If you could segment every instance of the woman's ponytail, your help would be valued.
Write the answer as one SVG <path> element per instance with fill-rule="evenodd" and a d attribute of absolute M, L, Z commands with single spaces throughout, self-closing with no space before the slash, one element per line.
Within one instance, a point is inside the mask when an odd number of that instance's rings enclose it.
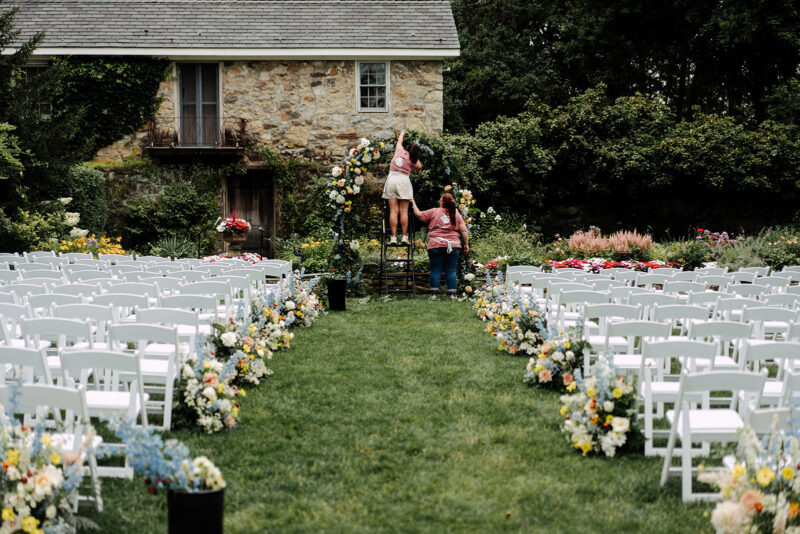
<path fill-rule="evenodd" d="M 451 225 L 456 226 L 457 222 L 456 217 L 456 206 L 455 201 L 452 195 L 448 193 L 444 193 L 441 198 L 442 207 L 447 210 L 448 216 L 451 222 Z"/>

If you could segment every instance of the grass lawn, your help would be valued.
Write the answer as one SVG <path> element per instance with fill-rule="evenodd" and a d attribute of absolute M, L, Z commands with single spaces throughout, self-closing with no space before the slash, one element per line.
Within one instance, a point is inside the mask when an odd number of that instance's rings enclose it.
<path fill-rule="evenodd" d="M 658 484 L 662 461 L 633 454 L 610 459 L 581 457 L 561 435 L 558 394 L 527 388 L 521 381 L 526 360 L 501 353 L 467 303 L 419 300 L 361 303 L 350 299 L 347 311 L 322 316 L 310 330 L 297 330 L 293 348 L 272 360 L 273 377 L 247 393 L 239 426 L 234 432 L 211 436 L 183 431 L 171 433 L 185 441 L 194 455 L 207 455 L 221 468 L 227 481 L 225 531 L 231 533 L 284 532 L 604 532 L 712 532 L 706 513 L 712 505 L 683 505 L 677 478 L 664 490 Z M 166 528 L 165 496 L 149 496 L 142 481 L 103 480 L 104 514 L 88 514 L 106 532 L 123 533 L 164 532 Z"/>

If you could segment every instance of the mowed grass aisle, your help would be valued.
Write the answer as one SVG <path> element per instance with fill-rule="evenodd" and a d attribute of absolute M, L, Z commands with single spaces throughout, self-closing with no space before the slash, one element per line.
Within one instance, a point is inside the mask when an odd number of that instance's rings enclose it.
<path fill-rule="evenodd" d="M 360 303 L 351 299 L 346 313 L 328 313 L 309 330 L 297 330 L 294 347 L 273 359 L 274 377 L 248 393 L 241 422 L 235 432 L 211 436 L 176 431 L 196 455 L 206 454 L 221 468 L 227 481 L 225 530 L 230 533 L 283 532 L 710 532 L 706 505 L 682 505 L 677 480 L 664 491 L 658 485 L 661 462 L 634 454 L 611 459 L 581 457 L 561 435 L 558 395 L 529 388 L 520 382 L 526 361 L 500 352 L 466 303 L 422 300 Z M 165 497 L 148 495 L 140 481 L 104 481 L 105 513 L 92 515 L 107 533 L 163 532 L 166 527 Z"/>

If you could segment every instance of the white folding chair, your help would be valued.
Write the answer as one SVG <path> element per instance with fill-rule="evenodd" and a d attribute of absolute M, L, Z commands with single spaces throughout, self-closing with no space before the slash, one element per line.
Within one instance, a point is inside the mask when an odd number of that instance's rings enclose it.
<path fill-rule="evenodd" d="M 668 411 L 666 415 L 671 425 L 667 448 L 662 468 L 661 485 L 665 484 L 670 475 L 679 474 L 682 479 L 682 497 L 684 502 L 699 500 L 719 500 L 719 493 L 695 493 L 692 487 L 692 459 L 691 442 L 725 443 L 738 441 L 738 432 L 745 426 L 742 416 L 736 409 L 735 402 L 742 393 L 757 406 L 764 386 L 765 375 L 758 373 L 747 373 L 739 371 L 713 371 L 691 374 L 685 369 L 681 375 L 679 390 L 674 410 Z M 717 391 L 733 391 L 733 404 L 724 408 L 711 408 L 708 401 L 711 393 Z M 679 438 L 681 442 L 680 467 L 672 467 L 675 443 Z M 692 408 L 693 398 L 703 394 L 703 401 L 700 407 Z"/>
<path fill-rule="evenodd" d="M 714 312 L 714 317 L 721 320 L 730 321 L 741 321 L 742 317 L 742 311 L 746 306 L 753 307 L 760 307 L 764 305 L 762 301 L 751 298 L 724 296 L 718 300 Z"/>
<path fill-rule="evenodd" d="M 7 379 L 29 383 L 41 382 L 39 383 L 52 384 L 52 376 L 47 361 L 45 351 L 31 348 L 4 346 L 0 345 L 0 368 L 2 368 L 0 375 L 0 383 L 6 384 Z"/>
<path fill-rule="evenodd" d="M 759 277 L 768 276 L 769 272 L 770 272 L 770 268 L 766 266 L 758 266 L 756 267 L 749 267 L 740 269 L 740 272 L 752 273 Z"/>
<path fill-rule="evenodd" d="M 727 275 L 704 275 L 697 277 L 695 283 L 705 284 L 706 289 L 710 289 L 715 288 L 719 291 L 725 291 L 728 286 L 735 282 L 732 276 Z"/>
<path fill-rule="evenodd" d="M 787 371 L 796 372 L 800 363 L 800 342 L 771 342 L 761 343 L 751 340 L 745 340 L 742 345 L 740 360 L 742 369 L 756 372 L 760 371 L 762 366 L 769 362 L 776 362 L 778 369 L 777 377 L 773 379 L 768 378 L 765 383 L 761 400 L 762 405 L 771 406 L 777 406 L 785 399 L 784 382 L 784 375 Z"/>
<path fill-rule="evenodd" d="M 659 286 L 662 288 L 668 281 L 672 281 L 674 275 L 659 272 L 657 273 L 646 273 L 640 272 L 635 280 L 634 285 L 638 287 L 644 287 L 647 289 L 655 289 L 655 286 Z"/>
<path fill-rule="evenodd" d="M 163 401 L 150 400 L 147 405 L 147 409 L 163 415 L 162 425 L 158 428 L 168 431 L 171 425 L 172 408 L 174 388 L 177 375 L 179 342 L 177 328 L 137 323 L 110 325 L 109 330 L 109 338 L 112 350 L 128 352 L 128 345 L 132 344 L 140 364 L 142 378 L 145 390 L 163 394 Z M 157 355 L 149 356 L 147 350 L 153 347 L 157 348 Z"/>
<path fill-rule="evenodd" d="M 752 324 L 732 321 L 708 320 L 695 322 L 690 325 L 688 332 L 688 338 L 696 340 L 700 340 L 714 343 L 718 350 L 712 360 L 695 360 L 697 367 L 689 367 L 692 371 L 700 369 L 730 370 L 741 368 L 740 355 L 740 348 L 743 341 L 749 339 L 752 334 Z"/>
<path fill-rule="evenodd" d="M 136 317 L 137 322 L 177 327 L 179 341 L 187 343 L 190 348 L 195 347 L 196 341 L 200 335 L 208 336 L 213 332 L 210 324 L 200 324 L 198 311 L 175 308 L 150 308 L 139 310 Z"/>
<path fill-rule="evenodd" d="M 792 281 L 791 279 L 774 275 L 772 276 L 768 276 L 756 278 L 752 284 L 766 288 L 766 293 L 776 293 L 785 292 L 790 285 Z"/>
<path fill-rule="evenodd" d="M 607 325 L 613 321 L 641 319 L 642 306 L 636 306 L 612 303 L 602 303 L 598 304 L 586 304 L 583 308 L 584 338 L 590 345 L 596 355 L 601 348 L 605 346 Z M 609 338 L 609 348 L 615 352 L 627 349 L 627 339 L 620 337 Z"/>
<path fill-rule="evenodd" d="M 109 346 L 108 341 L 108 325 L 115 323 L 115 316 L 113 308 L 109 305 L 105 306 L 96 304 L 90 304 L 83 303 L 79 304 L 70 304 L 53 307 L 53 317 L 82 320 L 89 323 L 93 339 L 92 348 L 99 350 L 107 350 Z M 78 349 L 88 348 L 88 345 L 77 344 Z"/>
<path fill-rule="evenodd" d="M 609 295 L 605 293 L 591 290 L 576 290 L 574 291 L 564 291 L 559 294 L 557 306 L 555 310 L 555 315 L 552 319 L 553 323 L 558 324 L 565 328 L 573 327 L 577 326 L 578 321 L 582 314 L 582 309 L 585 304 L 601 304 L 609 302 Z"/>
<path fill-rule="evenodd" d="M 20 327 L 26 347 L 40 349 L 45 343 L 55 345 L 47 350 L 47 362 L 54 376 L 61 366 L 60 356 L 63 352 L 75 349 L 94 349 L 94 343 L 90 323 L 74 319 L 47 317 L 22 320 Z"/>
<path fill-rule="evenodd" d="M 610 322 L 606 328 L 606 339 L 603 350 L 606 354 L 610 354 L 609 359 L 615 368 L 624 372 L 633 372 L 634 374 L 640 370 L 642 357 L 641 351 L 644 343 L 650 341 L 666 340 L 670 333 L 670 324 L 644 320 Z M 614 337 L 619 337 L 626 340 L 626 346 L 622 351 L 611 354 L 611 345 L 610 340 Z M 587 365 L 586 370 L 590 370 Z"/>
<path fill-rule="evenodd" d="M 134 321 L 137 310 L 146 308 L 150 306 L 150 300 L 147 295 L 141 294 L 111 293 L 96 295 L 91 299 L 93 304 L 105 306 L 111 306 L 115 314 L 115 322 L 127 322 Z"/>
<path fill-rule="evenodd" d="M 694 271 L 678 271 L 673 277 L 673 281 L 678 282 L 695 282 L 698 277 L 701 276 L 701 273 Z"/>
<path fill-rule="evenodd" d="M 643 409 L 645 448 L 645 455 L 649 456 L 666 453 L 665 447 L 655 447 L 654 439 L 668 437 L 668 431 L 654 429 L 654 419 L 662 417 L 664 404 L 676 402 L 680 382 L 673 380 L 668 380 L 672 359 L 687 362 L 691 362 L 698 359 L 703 360 L 709 360 L 713 358 L 716 352 L 715 344 L 700 341 L 688 340 L 665 341 L 645 342 L 642 351 L 642 356 L 639 374 L 639 394 L 643 401 Z"/>
<path fill-rule="evenodd" d="M 34 317 L 41 317 L 50 316 L 52 313 L 52 307 L 67 304 L 78 304 L 82 302 L 82 298 L 79 296 L 66 294 L 49 293 L 38 295 L 28 295 L 27 300 Z"/>
<path fill-rule="evenodd" d="M 695 269 L 695 272 L 699 273 L 703 276 L 708 275 L 722 275 L 728 272 L 728 267 L 700 267 Z"/>
<path fill-rule="evenodd" d="M 73 512 L 77 512 L 79 500 L 84 500 L 93 502 L 98 512 L 102 512 L 103 506 L 100 489 L 95 451 L 103 442 L 102 437 L 90 433 L 90 423 L 84 390 L 80 388 L 63 387 L 46 384 L 24 384 L 20 385 L 0 385 L 0 404 L 18 414 L 23 414 L 31 422 L 33 418 L 53 428 L 56 424 L 64 428 L 58 428 L 59 432 L 50 433 L 53 447 L 60 451 L 62 458 L 70 454 L 79 460 L 89 474 L 92 488 L 92 496 L 77 495 L 73 503 Z M 43 414 L 51 413 L 55 416 L 51 419 Z M 12 395 L 12 387 L 16 390 L 13 394 L 14 402 L 10 402 Z"/>
<path fill-rule="evenodd" d="M 642 306 L 643 310 L 642 317 L 646 319 L 650 318 L 654 307 L 658 305 L 662 306 L 679 304 L 680 302 L 679 298 L 675 295 L 669 295 L 661 293 L 648 292 L 646 293 L 631 294 L 628 299 L 627 304 Z"/>
<path fill-rule="evenodd" d="M 670 281 L 665 284 L 663 289 L 664 295 L 672 295 L 677 297 L 680 303 L 688 303 L 689 294 L 695 292 L 701 292 L 706 290 L 706 285 L 702 283 L 685 281 Z"/>
<path fill-rule="evenodd" d="M 176 308 L 197 311 L 199 314 L 199 320 L 203 323 L 212 324 L 219 321 L 219 315 L 216 297 L 208 295 L 196 295 L 178 294 L 166 296 L 161 298 L 160 306 L 166 308 Z"/>
<path fill-rule="evenodd" d="M 202 281 L 183 284 L 178 290 L 178 294 L 212 295 L 217 299 L 219 312 L 224 315 L 228 315 L 232 306 L 234 305 L 230 283 L 223 281 Z"/>
<path fill-rule="evenodd" d="M 751 322 L 754 324 L 753 333 L 753 337 L 757 339 L 765 339 L 769 338 L 777 340 L 779 336 L 785 339 L 788 334 L 791 323 L 798 321 L 798 311 L 789 309 L 773 307 L 751 307 L 745 306 L 742 310 L 742 322 Z"/>
<path fill-rule="evenodd" d="M 90 297 L 96 293 L 100 293 L 100 289 L 97 285 L 91 284 L 69 283 L 68 284 L 56 285 L 52 287 L 53 292 L 61 294 L 82 296 L 83 297 Z"/>
<path fill-rule="evenodd" d="M 684 304 L 659 305 L 654 304 L 651 311 L 650 320 L 658 322 L 667 322 L 670 326 L 671 333 L 668 339 L 674 340 L 681 339 L 688 339 L 687 334 L 689 324 L 693 321 L 704 321 L 709 319 L 710 312 L 707 308 L 703 306 Z M 671 332 L 678 329 L 677 335 Z"/>

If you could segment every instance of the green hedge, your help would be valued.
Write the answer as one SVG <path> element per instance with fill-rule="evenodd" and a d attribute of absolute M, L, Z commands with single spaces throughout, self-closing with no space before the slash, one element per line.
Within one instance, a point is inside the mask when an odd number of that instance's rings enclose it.
<path fill-rule="evenodd" d="M 62 197 L 71 197 L 72 201 L 67 206 L 67 211 L 80 213 L 80 219 L 78 227 L 89 230 L 89 232 L 98 235 L 104 235 L 106 219 L 108 209 L 106 195 L 105 177 L 103 173 L 85 164 L 81 164 L 70 167 L 58 187 L 57 196 Z"/>

